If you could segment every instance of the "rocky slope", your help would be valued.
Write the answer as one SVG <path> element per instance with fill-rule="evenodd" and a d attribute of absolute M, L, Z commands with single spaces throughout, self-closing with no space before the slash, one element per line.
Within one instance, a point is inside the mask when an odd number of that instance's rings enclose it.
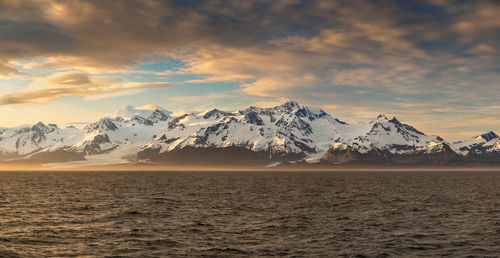
<path fill-rule="evenodd" d="M 220 152 L 226 153 L 218 160 L 225 162 L 237 159 L 242 159 L 242 155 L 254 155 L 257 160 L 272 161 L 296 160 L 324 153 L 331 145 L 335 141 L 344 137 L 340 132 L 348 130 L 348 124 L 332 117 L 322 110 L 315 110 L 301 106 L 295 102 L 287 102 L 282 105 L 270 108 L 250 107 L 246 109 L 234 112 L 226 112 L 214 109 L 199 113 L 184 114 L 171 121 L 167 130 L 160 136 L 140 149 L 138 156 L 142 159 L 162 160 L 166 159 L 173 160 L 179 160 L 180 154 L 199 153 L 197 156 L 207 157 Z M 233 152 L 225 152 L 228 147 Z"/>
<path fill-rule="evenodd" d="M 427 161 L 434 163 L 443 163 L 457 160 L 458 156 L 441 137 L 427 135 L 411 126 L 406 124 L 402 123 L 394 117 L 390 120 L 384 115 L 379 115 L 376 119 L 370 122 L 368 129 L 360 135 L 342 142 L 336 142 L 326 153 L 323 159 L 324 161 L 336 164 L 356 161 L 357 162 L 385 163 L 389 162 L 402 164 L 403 163 L 417 163 Z"/>
<path fill-rule="evenodd" d="M 109 154 L 108 160 L 127 160 L 134 159 L 138 149 L 156 137 L 160 133 L 166 129 L 171 118 L 168 111 L 158 109 L 152 110 L 136 110 L 132 107 L 128 106 L 109 117 L 101 119 L 80 129 L 73 127 L 69 127 L 62 129 L 53 124 L 46 125 L 40 122 L 32 126 L 0 129 L 0 158 L 7 160 L 15 159 L 36 160 L 42 162 L 59 162 L 92 159 L 95 155 Z"/>
<path fill-rule="evenodd" d="M 500 137 L 496 134 L 491 131 L 462 141 L 454 142 L 451 146 L 455 152 L 468 158 L 474 160 L 488 160 L 492 162 L 498 162 L 500 159 Z"/>

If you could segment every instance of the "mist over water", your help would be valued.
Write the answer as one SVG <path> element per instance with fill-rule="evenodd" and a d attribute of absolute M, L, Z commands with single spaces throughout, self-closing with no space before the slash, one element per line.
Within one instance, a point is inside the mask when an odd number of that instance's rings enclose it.
<path fill-rule="evenodd" d="M 66 256 L 77 255 L 100 256 L 190 256 L 203 255 L 226 256 L 369 256 L 498 256 L 500 252 L 500 172 L 144 172 L 0 172 L 0 256 Z"/>

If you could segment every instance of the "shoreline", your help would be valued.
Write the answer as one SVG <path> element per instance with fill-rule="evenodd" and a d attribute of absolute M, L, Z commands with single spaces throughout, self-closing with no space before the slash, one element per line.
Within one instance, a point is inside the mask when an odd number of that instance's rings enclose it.
<path fill-rule="evenodd" d="M 217 171 L 221 172 L 230 171 L 265 172 L 291 172 L 295 171 L 302 172 L 308 171 L 313 172 L 417 172 L 476 171 L 500 171 L 500 165 L 494 166 L 416 166 L 367 165 L 332 165 L 334 166 L 312 164 L 308 165 L 281 165 L 273 167 L 255 166 L 237 166 L 191 165 L 173 165 L 132 162 L 128 163 L 99 165 L 65 166 L 62 164 L 0 164 L 0 172 L 17 171 L 111 171 L 173 171 L 189 171 L 198 172 L 202 171 L 211 172 Z"/>

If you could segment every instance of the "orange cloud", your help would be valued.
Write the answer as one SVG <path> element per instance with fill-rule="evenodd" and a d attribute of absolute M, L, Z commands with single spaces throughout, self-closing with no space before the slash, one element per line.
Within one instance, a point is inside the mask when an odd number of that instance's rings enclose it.
<path fill-rule="evenodd" d="M 72 72 L 64 72 L 58 73 L 45 77 L 40 77 L 36 78 L 20 91 L 10 94 L 4 95 L 0 97 L 0 105 L 27 105 L 44 104 L 64 96 L 85 96 L 94 95 L 89 100 L 104 98 L 114 96 L 111 94 L 125 94 L 122 92 L 152 88 L 171 87 L 172 83 L 155 82 L 149 83 L 125 82 L 119 78 L 109 77 L 101 77 L 91 76 L 83 72 L 74 71 Z"/>
<path fill-rule="evenodd" d="M 136 93 L 147 87 L 167 87 L 169 84 L 128 84 L 114 77 L 91 76 L 87 74 L 126 72 L 146 58 L 158 56 L 169 57 L 183 62 L 186 68 L 173 72 L 134 71 L 138 73 L 153 73 L 159 75 L 190 74 L 199 76 L 203 79 L 185 81 L 191 84 L 214 82 L 238 82 L 242 85 L 237 93 L 254 96 L 266 102 L 273 102 L 283 98 L 297 100 L 305 104 L 328 105 L 335 102 L 363 117 L 370 109 L 399 110 L 405 115 L 433 117 L 434 122 L 440 120 L 432 112 L 446 112 L 456 118 L 469 110 L 475 110 L 486 116 L 493 114 L 490 110 L 500 96 L 499 51 L 500 41 L 498 37 L 500 8 L 494 1 L 475 1 L 466 3 L 450 0 L 435 0 L 417 3 L 437 8 L 435 13 L 411 12 L 392 1 L 329 1 L 313 0 L 306 3 L 286 0 L 268 1 L 196 1 L 191 5 L 179 4 L 175 1 L 99 1 L 20 0 L 16 1 L 0 1 L 0 77 L 27 76 L 18 70 L 35 69 L 50 71 L 86 71 L 57 73 L 44 77 L 33 76 L 33 82 L 0 98 L 2 105 L 13 105 L 47 103 L 61 96 L 89 96 L 93 99 Z M 422 106 L 412 108 L 400 106 L 401 101 Z M 444 109 L 435 105 L 452 107 Z"/>

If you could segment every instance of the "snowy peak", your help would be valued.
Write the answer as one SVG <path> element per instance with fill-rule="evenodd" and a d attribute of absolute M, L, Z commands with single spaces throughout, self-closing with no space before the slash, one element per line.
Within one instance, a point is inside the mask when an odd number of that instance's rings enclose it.
<path fill-rule="evenodd" d="M 311 121 L 321 118 L 325 118 L 331 121 L 331 122 L 340 124 L 347 125 L 347 123 L 331 116 L 321 109 L 316 109 L 301 105 L 295 101 L 289 101 L 285 103 L 278 106 L 266 108 L 262 108 L 251 106 L 244 110 L 239 111 L 240 114 L 246 114 L 254 112 L 260 115 L 269 115 L 274 118 L 278 116 L 288 115 L 289 116 L 293 116 L 301 119 L 305 119 Z"/>
<path fill-rule="evenodd" d="M 311 110 L 311 109 L 307 107 L 303 107 L 294 112 L 297 117 L 307 118 L 312 121 L 313 120 L 318 118 L 325 117 L 329 116 L 326 112 L 320 109 L 316 111 L 317 110 Z M 346 124 L 346 123 L 337 119 L 334 119 L 339 123 L 341 123 Z"/>
<path fill-rule="evenodd" d="M 44 134 L 50 132 L 48 131 L 53 131 L 57 126 L 55 128 L 52 126 L 50 126 L 50 128 L 43 123 L 42 122 L 38 122 L 38 123 L 34 125 L 31 127 L 31 131 L 33 131 L 40 134 Z"/>
<path fill-rule="evenodd" d="M 414 151 L 418 148 L 427 148 L 430 143 L 435 142 L 441 142 L 444 140 L 438 136 L 428 136 L 408 124 L 401 123 L 398 119 L 394 117 L 391 119 L 384 115 L 379 115 L 376 119 L 371 121 L 368 125 L 372 126 L 365 132 L 347 141 L 347 144 L 361 153 L 367 153 L 372 151 L 379 152 L 388 152 L 392 154 L 402 154 L 410 151 Z"/>
<path fill-rule="evenodd" d="M 118 128 L 114 121 L 108 118 L 103 118 L 97 122 L 90 124 L 85 127 L 85 129 L 90 130 L 110 131 L 114 131 L 118 130 Z"/>
<path fill-rule="evenodd" d="M 52 132 L 57 129 L 58 129 L 58 126 L 55 124 L 51 124 L 45 125 L 44 123 L 40 122 L 38 122 L 38 123 L 30 127 L 29 130 L 34 131 L 39 133 L 44 134 Z M 28 130 L 25 127 L 24 131 Z"/>
<path fill-rule="evenodd" d="M 420 149 L 416 149 L 419 150 L 429 154 L 435 153 L 452 152 L 453 152 L 449 145 L 443 142 L 430 142 L 428 146 L 419 148 Z"/>
<path fill-rule="evenodd" d="M 155 109 L 149 116 L 145 118 L 140 116 L 135 116 L 131 119 L 134 121 L 137 121 L 138 123 L 151 126 L 157 123 L 166 121 L 170 119 L 169 112 L 163 110 Z"/>
<path fill-rule="evenodd" d="M 264 125 L 264 123 L 262 119 L 259 115 L 259 114 L 253 111 L 249 111 L 251 112 L 247 112 L 244 116 L 244 121 L 250 124 L 260 125 Z"/>
<path fill-rule="evenodd" d="M 298 102 L 294 101 L 289 101 L 279 106 L 277 106 L 273 108 L 274 110 L 286 113 L 292 113 L 298 117 L 304 118 L 308 118 L 311 120 L 322 117 L 328 115 L 323 110 L 319 109 L 320 110 L 315 110 L 311 108 L 305 106 L 301 106 Z"/>
<path fill-rule="evenodd" d="M 147 159 L 163 161 L 168 156 L 174 160 L 187 153 L 187 161 L 201 157 L 209 157 L 215 153 L 221 158 L 230 157 L 236 161 L 256 158 L 267 161 L 292 161 L 305 160 L 309 162 L 324 160 L 333 163 L 341 163 L 351 161 L 425 162 L 429 160 L 456 160 L 455 155 L 460 154 L 462 160 L 480 160 L 476 157 L 487 157 L 492 160 L 500 160 L 500 137 L 492 131 L 450 145 L 439 136 L 427 135 L 408 124 L 403 123 L 395 117 L 381 114 L 371 121 L 349 124 L 331 116 L 323 110 L 300 105 L 295 100 L 267 108 L 251 106 L 241 110 L 228 112 L 215 108 L 199 113 L 191 113 L 173 117 L 170 112 L 158 106 L 149 106 L 139 107 L 127 106 L 114 113 L 111 117 L 106 117 L 88 125 L 82 129 L 73 127 L 61 129 L 54 124 L 39 123 L 15 128 L 0 128 L 0 159 L 29 158 L 40 153 L 57 152 L 61 151 L 75 153 L 89 160 L 115 160 L 119 161 Z"/>
<path fill-rule="evenodd" d="M 216 108 L 215 108 L 208 110 L 199 114 L 199 116 L 201 116 L 205 119 L 211 119 L 209 118 L 215 119 L 219 119 L 224 116 L 230 116 L 233 114 L 231 113 L 222 111 Z"/>
<path fill-rule="evenodd" d="M 332 117 L 322 110 L 316 110 L 300 105 L 296 102 L 291 101 L 278 106 L 266 108 L 251 106 L 243 110 L 232 112 L 227 112 L 216 109 L 212 109 L 198 114 L 186 114 L 171 121 L 166 132 L 141 149 L 142 153 L 167 153 L 188 149 L 217 148 L 233 147 L 245 149 L 257 153 L 263 153 L 267 156 L 286 156 L 291 155 L 306 156 L 325 152 L 340 136 L 337 129 L 345 129 L 346 123 Z"/>
<path fill-rule="evenodd" d="M 31 126 L 26 126 L 18 128 L 6 128 L 2 129 L 0 135 L 0 153 L 8 153 L 14 156 L 11 157 L 24 157 L 27 155 L 37 152 L 44 151 L 48 148 L 56 145 L 63 146 L 62 139 L 66 136 L 64 130 L 59 128 L 54 124 L 46 124 L 39 122 Z M 72 134 L 77 132 L 71 131 Z M 73 142 L 69 141 L 69 145 Z"/>
<path fill-rule="evenodd" d="M 500 138 L 497 134 L 490 130 L 489 132 L 476 136 L 466 140 L 455 142 L 453 143 L 452 148 L 458 153 L 464 155 L 482 155 L 496 153 L 500 153 Z"/>
<path fill-rule="evenodd" d="M 295 101 L 291 101 L 293 100 L 286 102 L 279 106 L 280 107 L 286 110 L 292 111 L 291 110 L 299 109 L 300 107 L 299 103 Z"/>
<path fill-rule="evenodd" d="M 482 134 L 474 138 L 480 139 L 478 138 L 481 138 L 488 142 L 494 139 L 499 138 L 499 136 L 492 131 L 489 131 L 489 132 Z"/>
<path fill-rule="evenodd" d="M 153 123 L 160 121 L 165 121 L 170 118 L 170 114 L 172 113 L 158 106 L 151 105 L 143 107 L 135 107 L 128 105 L 114 113 L 111 118 L 118 121 L 122 121 L 126 122 L 134 119 L 140 121 L 148 120 Z"/>
<path fill-rule="evenodd" d="M 412 126 L 404 123 L 402 123 L 395 117 L 391 117 L 393 118 L 389 120 L 387 116 L 380 114 L 376 119 L 371 121 L 370 124 L 372 124 L 372 131 L 377 131 L 377 128 L 382 128 L 387 132 L 391 131 L 392 128 L 396 129 L 396 132 L 411 135 L 413 134 L 425 136 L 425 134 Z"/>
<path fill-rule="evenodd" d="M 406 124 L 400 122 L 397 118 L 393 116 L 392 119 L 389 119 L 386 115 L 382 114 L 379 114 L 376 118 L 369 123 L 372 124 L 378 124 L 376 123 L 383 124 L 392 124 L 397 127 L 401 127 L 406 129 L 411 127 L 411 128 L 415 129 L 414 128 Z"/>
<path fill-rule="evenodd" d="M 47 130 L 48 128 L 44 123 L 40 122 L 38 122 L 38 123 L 32 126 L 32 130 Z"/>
<path fill-rule="evenodd" d="M 401 126 L 402 125 L 400 121 L 395 117 L 392 118 L 392 119 L 387 122 L 389 122 L 394 124 L 397 125 Z"/>
<path fill-rule="evenodd" d="M 371 121 L 373 122 L 382 121 L 386 121 L 388 120 L 387 116 L 383 114 L 379 114 L 376 119 L 377 120 Z"/>
<path fill-rule="evenodd" d="M 133 118 L 134 116 L 142 114 L 142 112 L 141 112 L 133 107 L 133 106 L 128 105 L 123 108 L 120 109 L 114 113 L 114 114 L 110 117 L 114 119 L 118 119 L 120 118 L 129 120 Z"/>
<path fill-rule="evenodd" d="M 291 114 L 296 113 L 300 113 L 299 109 L 300 110 L 304 110 L 304 107 L 300 106 L 298 102 L 294 101 L 289 101 L 277 106 L 273 107 L 266 110 L 271 110 L 275 112 Z"/>
<path fill-rule="evenodd" d="M 370 121 L 370 124 L 381 123 L 392 123 L 396 125 L 401 125 L 400 121 L 395 117 L 394 117 L 391 119 L 389 119 L 386 115 L 382 114 L 379 114 L 374 120 Z"/>

